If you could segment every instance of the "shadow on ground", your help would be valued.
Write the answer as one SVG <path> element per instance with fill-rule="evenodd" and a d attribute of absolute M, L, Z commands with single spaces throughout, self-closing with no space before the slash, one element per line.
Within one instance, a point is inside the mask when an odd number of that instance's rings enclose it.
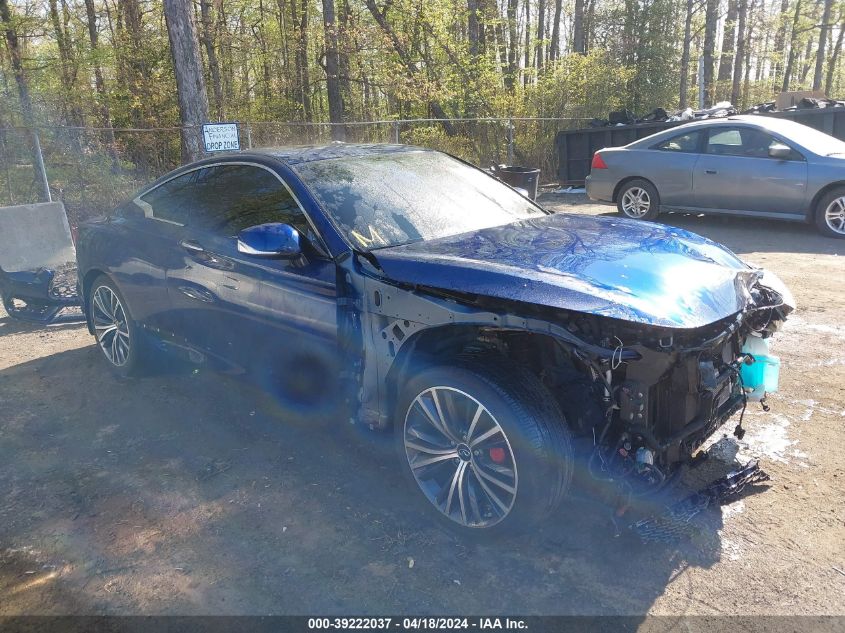
<path fill-rule="evenodd" d="M 22 364 L 0 372 L 0 499 L 0 613 L 288 614 L 369 613 L 644 614 L 684 566 L 709 566 L 719 560 L 721 516 L 716 509 L 707 519 L 702 540 L 684 546 L 642 545 L 628 533 L 616 537 L 606 508 L 570 500 L 543 528 L 520 540 L 484 542 L 454 537 L 410 508 L 409 491 L 398 474 L 389 436 L 356 431 L 341 422 L 311 419 L 305 411 L 289 410 L 237 379 L 202 372 L 178 372 L 136 380 L 119 380 L 109 373 L 93 345 Z"/>

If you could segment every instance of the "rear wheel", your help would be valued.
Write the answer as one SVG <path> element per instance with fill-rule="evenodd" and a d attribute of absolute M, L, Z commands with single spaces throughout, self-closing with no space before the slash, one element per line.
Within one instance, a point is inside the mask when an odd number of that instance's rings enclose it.
<path fill-rule="evenodd" d="M 840 187 L 834 189 L 821 198 L 817 206 L 815 214 L 815 219 L 818 230 L 824 235 L 841 239 L 845 239 L 845 187 Z"/>
<path fill-rule="evenodd" d="M 534 525 L 557 507 L 571 480 L 572 454 L 570 438 L 561 412 L 552 396 L 530 372 L 519 367 L 507 366 L 498 358 L 490 362 L 460 362 L 455 366 L 432 367 L 413 377 L 405 387 L 398 403 L 396 444 L 403 470 L 420 494 L 417 498 L 434 511 L 442 522 L 461 531 L 489 534 L 518 531 Z"/>
<path fill-rule="evenodd" d="M 120 375 L 126 376 L 139 374 L 141 368 L 143 343 L 138 329 L 133 320 L 125 299 L 114 282 L 106 276 L 100 276 L 93 281 L 88 298 L 88 309 L 98 347 L 114 372 Z"/>
<path fill-rule="evenodd" d="M 660 204 L 658 192 L 650 182 L 642 179 L 634 179 L 624 184 L 618 193 L 617 202 L 617 208 L 619 213 L 627 218 L 643 220 L 654 220 L 659 214 Z"/>

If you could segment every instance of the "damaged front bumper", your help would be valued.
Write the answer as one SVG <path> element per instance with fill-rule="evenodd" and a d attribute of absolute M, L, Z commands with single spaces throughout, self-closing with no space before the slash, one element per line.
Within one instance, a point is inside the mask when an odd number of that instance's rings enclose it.
<path fill-rule="evenodd" d="M 63 323 L 77 323 L 86 321 L 77 291 L 77 277 L 75 264 L 68 264 L 52 269 L 42 268 L 32 271 L 8 272 L 0 268 L 0 295 L 5 309 L 10 317 L 22 321 L 44 325 Z"/>

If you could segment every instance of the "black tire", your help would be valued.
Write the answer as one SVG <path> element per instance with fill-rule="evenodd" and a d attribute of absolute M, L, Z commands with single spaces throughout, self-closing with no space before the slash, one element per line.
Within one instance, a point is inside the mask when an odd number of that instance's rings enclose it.
<path fill-rule="evenodd" d="M 397 403 L 395 445 L 404 475 L 413 489 L 415 498 L 443 524 L 463 534 L 494 536 L 517 533 L 537 524 L 557 508 L 570 485 L 573 467 L 573 456 L 570 436 L 563 415 L 553 397 L 532 373 L 497 357 L 459 359 L 449 366 L 432 366 L 415 375 L 404 385 Z M 477 429 L 468 440 L 462 435 L 463 441 L 454 450 L 464 447 L 472 454 L 430 466 L 433 471 L 442 470 L 441 481 L 418 482 L 410 463 L 419 464 L 421 453 L 405 446 L 406 431 L 413 433 L 426 424 L 417 397 L 425 397 L 435 387 L 447 390 L 437 392 L 444 401 L 441 405 L 451 413 L 460 412 L 460 402 L 468 404 L 457 426 L 469 427 L 471 417 L 478 417 Z M 508 508 L 507 512 L 498 510 L 480 483 L 479 471 L 508 482 L 515 491 L 513 495 L 490 483 L 486 484 Z M 453 493 L 451 517 L 445 513 L 449 499 L 442 481 L 455 481 L 465 489 L 466 502 L 460 497 L 456 508 Z M 497 423 L 502 432 L 471 446 Z M 480 403 L 488 413 L 468 415 Z M 456 474 L 463 460 L 466 482 Z M 509 480 L 504 473 L 512 463 L 514 476 Z M 427 466 L 417 467 L 423 478 L 427 476 Z M 435 504 L 438 488 L 440 493 L 442 507 Z M 465 504 L 467 520 L 460 518 Z M 409 435 L 409 441 L 416 442 L 416 436 Z"/>
<path fill-rule="evenodd" d="M 649 182 L 643 179 L 634 179 L 625 183 L 620 189 L 617 196 L 617 207 L 618 213 L 624 217 L 631 219 L 646 220 L 653 220 L 657 218 L 660 212 L 660 202 L 659 195 L 655 187 Z M 635 199 L 639 199 L 647 208 L 643 208 L 642 204 L 639 205 L 639 211 L 635 211 L 627 206 L 631 201 L 626 198 L 627 194 L 631 194 Z"/>
<path fill-rule="evenodd" d="M 817 228 L 822 235 L 841 239 L 845 239 L 845 187 L 837 187 L 822 196 L 817 205 L 814 214 L 815 223 Z M 831 212 L 835 214 L 833 218 L 829 218 L 828 209 L 838 201 L 839 204 L 831 209 Z"/>
<path fill-rule="evenodd" d="M 135 322 L 125 298 L 114 281 L 106 275 L 101 275 L 93 280 L 86 297 L 89 318 L 95 330 L 95 338 L 96 344 L 111 370 L 119 376 L 125 377 L 141 375 L 146 366 L 147 355 L 146 341 L 140 329 Z M 119 303 L 124 319 L 119 319 L 120 323 L 124 324 L 128 335 L 128 352 L 118 357 L 118 363 L 110 358 L 107 348 L 111 349 L 109 333 L 103 334 L 97 329 L 104 318 L 108 315 L 100 309 L 97 303 L 106 292 L 111 292 Z M 112 337 L 118 335 L 111 332 Z M 112 308 L 108 305 L 106 311 Z"/>

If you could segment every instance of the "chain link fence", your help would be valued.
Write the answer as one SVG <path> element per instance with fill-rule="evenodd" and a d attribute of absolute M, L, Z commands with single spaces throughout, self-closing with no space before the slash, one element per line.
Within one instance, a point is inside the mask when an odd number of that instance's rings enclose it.
<path fill-rule="evenodd" d="M 0 128 L 0 206 L 43 201 L 42 182 L 45 174 L 51 198 L 64 202 L 72 226 L 91 216 L 104 214 L 125 199 L 136 189 L 179 165 L 181 161 L 181 128 L 131 129 L 52 127 Z M 586 120 L 569 118 L 486 118 L 443 121 L 428 119 L 350 122 L 343 125 L 346 141 L 357 143 L 403 143 L 445 151 L 482 167 L 498 164 L 517 164 L 541 168 L 543 182 L 554 181 L 556 170 L 554 138 L 557 131 L 584 127 Z M 332 123 L 259 122 L 240 124 L 241 146 L 247 148 L 329 143 L 333 140 Z M 39 164 L 43 160 L 43 174 Z"/>

